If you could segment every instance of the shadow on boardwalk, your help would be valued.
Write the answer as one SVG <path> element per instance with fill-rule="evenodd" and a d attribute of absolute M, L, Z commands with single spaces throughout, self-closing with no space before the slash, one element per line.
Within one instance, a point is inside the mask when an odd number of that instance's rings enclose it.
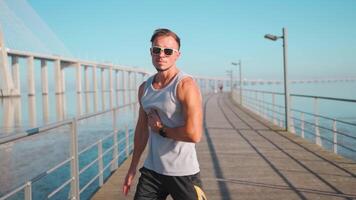
<path fill-rule="evenodd" d="M 198 156 L 200 162 L 201 172 L 204 188 L 210 200 L 229 199 L 356 199 L 356 163 L 326 151 L 292 134 L 283 131 L 242 108 L 233 104 L 227 94 L 215 94 L 204 98 L 204 120 L 205 136 L 197 146 Z M 121 193 L 122 183 L 130 161 L 120 167 L 93 199 L 124 199 Z M 132 199 L 134 189 L 126 199 Z"/>

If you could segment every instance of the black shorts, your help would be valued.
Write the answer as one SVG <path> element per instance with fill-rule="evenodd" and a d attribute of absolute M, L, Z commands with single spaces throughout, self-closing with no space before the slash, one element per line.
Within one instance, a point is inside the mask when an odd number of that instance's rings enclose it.
<path fill-rule="evenodd" d="M 202 190 L 202 183 L 200 179 L 200 173 L 192 175 L 186 176 L 168 176 L 159 174 L 153 171 L 143 167 L 139 170 L 141 173 L 137 187 L 134 199 L 137 200 L 165 200 L 169 194 L 175 200 L 207 200 Z"/>

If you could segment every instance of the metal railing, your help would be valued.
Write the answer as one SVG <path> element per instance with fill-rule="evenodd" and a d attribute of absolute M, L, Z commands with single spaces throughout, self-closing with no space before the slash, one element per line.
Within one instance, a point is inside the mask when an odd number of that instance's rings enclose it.
<path fill-rule="evenodd" d="M 356 160 L 356 123 L 338 119 L 335 117 L 331 117 L 331 114 L 327 116 L 319 114 L 319 100 L 346 103 L 352 103 L 354 108 L 356 105 L 356 100 L 317 96 L 294 94 L 290 94 L 290 104 L 300 98 L 305 98 L 313 101 L 313 105 L 309 106 L 313 108 L 313 111 L 306 111 L 308 110 L 293 108 L 297 106 L 291 106 L 291 113 L 289 117 L 290 124 L 289 131 L 298 135 L 305 139 L 311 141 L 320 146 L 337 154 Z M 242 103 L 240 100 L 240 93 L 237 89 L 232 92 L 232 96 L 235 101 L 256 114 L 278 126 L 285 129 L 285 116 L 284 93 L 265 91 L 260 90 L 242 89 Z"/>
<path fill-rule="evenodd" d="M 135 106 L 138 102 L 134 102 L 104 111 L 85 115 L 75 118 L 40 127 L 26 131 L 25 133 L 17 134 L 11 137 L 2 138 L 0 141 L 0 145 L 6 144 L 12 142 L 17 142 L 23 138 L 38 134 L 42 134 L 48 131 L 60 128 L 66 126 L 70 126 L 70 156 L 53 167 L 38 175 L 34 178 L 25 182 L 20 186 L 14 189 L 0 198 L 0 200 L 9 199 L 19 192 L 24 191 L 24 200 L 31 200 L 33 196 L 32 187 L 33 184 L 58 169 L 66 165 L 70 164 L 70 177 L 47 195 L 47 199 L 52 198 L 66 187 L 70 186 L 70 190 L 69 199 L 80 199 L 80 195 L 96 180 L 99 179 L 99 188 L 104 184 L 104 172 L 110 168 L 110 172 L 112 172 L 118 168 L 119 157 L 124 155 L 126 159 L 132 151 L 133 141 L 133 131 L 129 129 L 128 125 L 125 125 L 124 131 L 125 136 L 119 139 L 119 130 L 117 126 L 117 110 L 131 106 Z M 78 149 L 78 122 L 84 120 L 98 116 L 102 116 L 111 112 L 112 122 L 112 131 L 108 134 L 95 142 L 87 146 L 79 152 Z M 98 151 L 96 158 L 80 169 L 79 166 L 79 156 L 96 147 Z M 98 166 L 98 173 L 83 186 L 79 186 L 80 175 L 84 173 L 97 162 Z M 112 138 L 112 145 L 106 149 L 103 148 L 103 142 L 109 138 Z M 112 156 L 109 162 L 104 166 L 104 157 L 108 155 L 112 151 Z M 120 148 L 118 148 L 124 144 L 124 148 L 120 152 Z"/>

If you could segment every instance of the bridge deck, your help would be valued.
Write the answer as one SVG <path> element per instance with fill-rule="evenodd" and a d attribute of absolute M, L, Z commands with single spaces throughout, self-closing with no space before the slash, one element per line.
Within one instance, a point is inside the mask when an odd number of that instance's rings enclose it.
<path fill-rule="evenodd" d="M 205 117 L 205 134 L 203 139 L 197 146 L 198 156 L 201 167 L 201 173 L 205 191 L 210 200 L 229 199 L 351 199 L 356 198 L 356 163 L 326 151 L 292 134 L 285 132 L 245 110 L 233 104 L 226 94 L 217 94 L 206 98 L 204 107 Z M 118 169 L 104 186 L 92 198 L 96 200 L 107 199 L 124 199 L 121 193 L 122 182 L 130 162 L 126 162 Z M 134 191 L 133 187 L 128 199 L 132 199 Z"/>

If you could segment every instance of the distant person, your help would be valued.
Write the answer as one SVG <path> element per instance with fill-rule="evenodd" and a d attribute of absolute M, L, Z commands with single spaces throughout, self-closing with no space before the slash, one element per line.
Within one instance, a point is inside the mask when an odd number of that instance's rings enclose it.
<path fill-rule="evenodd" d="M 219 88 L 220 92 L 223 92 L 223 84 L 219 84 Z"/>
<path fill-rule="evenodd" d="M 198 87 L 192 77 L 182 72 L 177 68 L 176 63 L 180 56 L 180 38 L 173 32 L 167 29 L 156 29 L 151 38 L 151 46 L 150 50 L 153 64 L 157 71 L 157 73 L 150 77 L 139 87 L 138 96 L 140 106 L 138 119 L 135 131 L 134 142 L 134 149 L 131 164 L 126 176 L 123 187 L 123 193 L 127 195 L 131 186 L 138 167 L 139 161 L 148 141 L 149 145 L 148 154 L 143 166 L 140 170 L 141 174 L 137 187 L 134 200 L 159 199 L 165 199 L 170 194 L 174 200 L 185 200 L 206 199 L 202 189 L 202 183 L 200 177 L 200 170 L 195 148 L 195 143 L 200 141 L 202 134 L 202 98 Z"/>

